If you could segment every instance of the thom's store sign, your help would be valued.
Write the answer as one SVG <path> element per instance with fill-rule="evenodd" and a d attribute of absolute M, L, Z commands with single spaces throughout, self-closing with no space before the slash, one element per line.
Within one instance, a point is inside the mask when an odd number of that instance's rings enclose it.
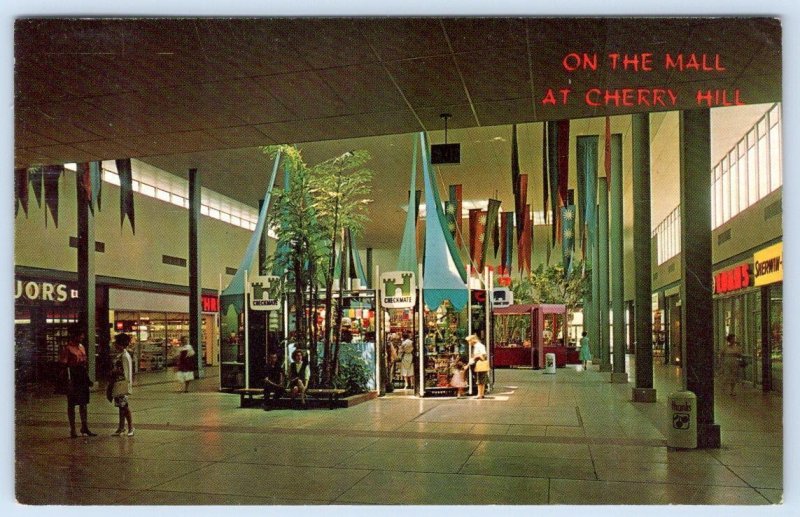
<path fill-rule="evenodd" d="M 16 280 L 15 289 L 15 300 L 24 299 L 22 300 L 56 302 L 64 302 L 70 299 L 78 298 L 78 291 L 75 289 L 70 289 L 66 284 L 32 281 Z"/>
<path fill-rule="evenodd" d="M 750 287 L 752 283 L 749 264 L 742 264 L 717 273 L 714 278 L 714 290 L 715 294 L 722 294 Z"/>

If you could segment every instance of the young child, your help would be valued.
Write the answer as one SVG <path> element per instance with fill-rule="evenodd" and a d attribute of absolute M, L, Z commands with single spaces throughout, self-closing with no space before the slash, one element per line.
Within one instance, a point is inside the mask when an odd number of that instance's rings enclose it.
<path fill-rule="evenodd" d="M 452 369 L 451 386 L 457 388 L 457 398 L 462 398 L 463 396 L 464 390 L 467 385 L 465 378 L 465 372 L 467 367 L 459 357 L 454 365 Z"/>

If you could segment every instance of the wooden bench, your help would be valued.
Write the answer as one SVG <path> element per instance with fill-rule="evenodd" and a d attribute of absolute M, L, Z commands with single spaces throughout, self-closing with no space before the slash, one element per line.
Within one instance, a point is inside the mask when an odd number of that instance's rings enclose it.
<path fill-rule="evenodd" d="M 330 409 L 334 409 L 335 402 L 345 394 L 346 390 L 342 389 L 324 388 L 312 388 L 306 390 L 306 395 L 319 400 L 327 400 Z M 232 391 L 240 396 L 240 407 L 247 407 L 260 398 L 263 402 L 263 389 L 259 388 L 239 388 Z M 285 399 L 286 397 L 281 398 Z"/>
<path fill-rule="evenodd" d="M 240 407 L 244 408 L 245 407 L 252 404 L 254 400 L 254 396 L 260 396 L 263 400 L 263 389 L 259 388 L 239 388 L 233 390 L 233 393 L 240 394 Z"/>
<path fill-rule="evenodd" d="M 329 405 L 329 409 L 334 409 L 334 402 L 344 395 L 344 393 L 347 391 L 343 389 L 327 388 L 311 388 L 306 390 L 306 394 L 318 399 L 322 399 L 326 397 Z"/>

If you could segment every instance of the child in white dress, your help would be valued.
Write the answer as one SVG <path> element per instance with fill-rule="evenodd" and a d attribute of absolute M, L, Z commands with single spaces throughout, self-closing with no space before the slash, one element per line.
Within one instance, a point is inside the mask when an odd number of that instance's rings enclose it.
<path fill-rule="evenodd" d="M 465 372 L 467 367 L 460 358 L 459 358 L 453 366 L 452 371 L 451 383 L 450 381 L 451 386 L 457 388 L 457 398 L 462 398 L 465 389 L 467 385 L 465 377 Z"/>

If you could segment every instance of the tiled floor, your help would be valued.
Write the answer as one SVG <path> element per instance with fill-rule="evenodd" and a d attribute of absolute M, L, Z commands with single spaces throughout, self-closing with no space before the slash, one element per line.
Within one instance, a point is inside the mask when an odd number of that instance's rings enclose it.
<path fill-rule="evenodd" d="M 715 414 L 722 431 L 723 448 L 714 450 L 674 451 L 666 449 L 665 399 L 678 383 L 675 367 L 657 364 L 655 370 L 659 402 L 652 404 L 631 403 L 631 385 L 610 384 L 608 373 L 561 368 L 555 376 L 529 370 L 497 370 L 494 392 L 489 400 L 419 399 L 400 393 L 346 409 L 310 411 L 239 409 L 239 397 L 216 392 L 214 369 L 187 394 L 176 393 L 172 384 L 149 384 L 137 387 L 131 401 L 137 434 L 133 437 L 109 437 L 116 424 L 116 410 L 95 392 L 89 411 L 96 438 L 69 439 L 62 397 L 30 398 L 16 402 L 16 496 L 22 504 L 226 505 L 333 504 L 697 504 L 768 505 L 782 502 L 782 397 L 745 389 L 735 398 L 718 394 Z"/>

